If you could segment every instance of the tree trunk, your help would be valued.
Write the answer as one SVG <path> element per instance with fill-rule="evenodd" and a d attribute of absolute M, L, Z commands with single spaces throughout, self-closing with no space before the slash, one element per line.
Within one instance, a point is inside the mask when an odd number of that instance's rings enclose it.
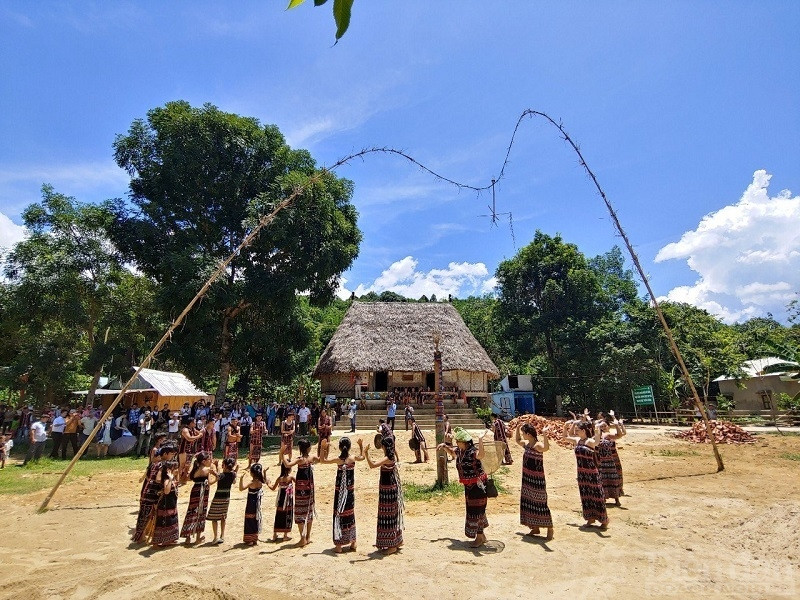
<path fill-rule="evenodd" d="M 223 321 L 221 338 L 220 361 L 220 376 L 218 388 L 215 395 L 216 402 L 220 403 L 224 401 L 226 396 L 230 375 L 231 367 L 231 352 L 233 340 L 233 336 L 230 330 L 230 324 L 231 318 L 226 311 Z"/>
<path fill-rule="evenodd" d="M 93 374 L 93 376 L 88 392 L 86 400 L 86 404 L 91 407 L 93 407 L 94 400 L 96 391 L 102 371 L 100 366 L 98 367 Z"/>

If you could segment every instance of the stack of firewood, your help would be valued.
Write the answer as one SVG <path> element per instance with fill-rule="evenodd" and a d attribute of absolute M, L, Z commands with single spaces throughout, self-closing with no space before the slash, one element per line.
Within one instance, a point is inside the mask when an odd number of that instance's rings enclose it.
<path fill-rule="evenodd" d="M 733 444 L 746 444 L 755 442 L 754 436 L 733 423 L 727 421 L 711 420 L 712 434 L 716 443 Z M 706 427 L 704 421 L 698 421 L 687 431 L 675 433 L 675 437 L 697 443 L 707 443 Z"/>
<path fill-rule="evenodd" d="M 511 420 L 508 425 L 512 432 L 517 426 L 521 426 L 524 423 L 528 423 L 534 426 L 539 435 L 545 434 L 549 440 L 563 447 L 567 448 L 572 447 L 571 443 L 565 439 L 563 433 L 564 423 L 563 419 L 546 418 L 538 415 L 529 414 L 527 415 L 522 415 Z"/>

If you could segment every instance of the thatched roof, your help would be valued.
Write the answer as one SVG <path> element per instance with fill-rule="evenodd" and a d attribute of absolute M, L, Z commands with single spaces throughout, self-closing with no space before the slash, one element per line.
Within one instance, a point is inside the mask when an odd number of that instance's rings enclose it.
<path fill-rule="evenodd" d="M 443 370 L 460 370 L 486 373 L 493 377 L 499 377 L 499 371 L 470 331 L 455 308 L 448 303 L 353 302 L 340 325 L 315 366 L 314 375 L 330 373 L 348 373 L 354 371 L 395 371 L 426 372 L 432 370 L 434 346 L 433 333 L 437 331 L 441 333 L 440 349 L 442 353 Z"/>

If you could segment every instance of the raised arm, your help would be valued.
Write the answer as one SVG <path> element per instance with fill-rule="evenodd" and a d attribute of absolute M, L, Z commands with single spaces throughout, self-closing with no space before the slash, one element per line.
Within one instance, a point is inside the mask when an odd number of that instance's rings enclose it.
<path fill-rule="evenodd" d="M 548 451 L 550 446 L 549 443 L 549 438 L 548 438 L 546 428 L 543 428 L 542 433 L 539 439 L 535 445 L 535 449 L 542 453 Z"/>
<path fill-rule="evenodd" d="M 518 423 L 515 429 L 515 434 L 514 439 L 516 443 L 520 446 L 524 448 L 526 446 L 526 442 L 524 442 L 521 438 L 521 430 L 522 424 Z"/>
<path fill-rule="evenodd" d="M 239 489 L 240 491 L 244 491 L 248 486 L 244 485 L 244 479 L 246 472 L 243 472 L 240 477 L 239 482 Z"/>
<path fill-rule="evenodd" d="M 445 450 L 450 457 L 452 458 L 456 458 L 456 456 L 454 450 L 450 447 L 443 443 L 439 443 L 436 448 Z"/>

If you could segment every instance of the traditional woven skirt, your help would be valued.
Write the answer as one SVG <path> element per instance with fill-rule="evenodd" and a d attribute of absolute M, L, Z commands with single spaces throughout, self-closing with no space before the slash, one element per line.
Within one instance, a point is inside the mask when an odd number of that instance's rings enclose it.
<path fill-rule="evenodd" d="M 206 520 L 211 521 L 221 521 L 226 519 L 229 507 L 230 499 L 230 488 L 226 489 L 217 489 L 208 511 Z"/>
<path fill-rule="evenodd" d="M 259 440 L 259 443 L 256 444 L 251 442 L 249 450 L 248 458 L 251 463 L 256 463 L 260 461 L 261 456 L 262 452 L 263 444 L 262 440 Z"/>
<path fill-rule="evenodd" d="M 295 484 L 294 523 L 301 524 L 311 523 L 314 519 L 315 505 L 313 468 L 310 464 L 305 466 L 298 466 Z"/>
<path fill-rule="evenodd" d="M 243 542 L 248 544 L 258 542 L 259 534 L 261 531 L 261 510 L 262 488 L 257 489 L 248 489 L 248 493 L 245 510 L 244 531 Z"/>
<path fill-rule="evenodd" d="M 615 462 L 616 448 L 615 440 L 605 439 L 599 444 L 595 448 L 600 478 L 604 493 L 604 499 L 613 499 L 618 500 L 621 494 L 622 478 L 617 466 L 618 456 Z"/>
<path fill-rule="evenodd" d="M 238 460 L 238 454 L 239 442 L 237 441 L 235 442 L 229 442 L 231 443 L 226 442 L 224 454 L 224 458 L 233 458 L 234 460 Z"/>
<path fill-rule="evenodd" d="M 279 486 L 276 501 L 276 512 L 274 520 L 274 533 L 290 533 L 294 522 L 294 487 L 292 483 L 287 486 Z"/>
<path fill-rule="evenodd" d="M 173 486 L 172 491 L 168 494 L 162 495 L 156 507 L 156 518 L 152 541 L 153 545 L 162 545 L 171 544 L 177 542 L 179 538 L 179 534 L 178 513 L 177 508 L 178 498 L 177 487 Z"/>
<path fill-rule="evenodd" d="M 180 537 L 189 537 L 190 535 L 203 532 L 205 528 L 206 515 L 208 510 L 208 494 L 209 486 L 207 478 L 195 480 L 190 494 L 189 503 L 183 525 L 181 529 Z"/>
<path fill-rule="evenodd" d="M 354 464 L 346 464 L 338 467 L 336 478 L 336 486 L 334 496 L 333 543 L 338 546 L 350 544 L 356 541 L 356 523 L 354 509 Z"/>
<path fill-rule="evenodd" d="M 161 467 L 161 463 L 157 462 L 151 464 L 147 469 L 140 496 L 140 504 L 135 531 L 132 537 L 132 542 L 140 542 L 144 540 L 144 536 L 148 521 L 158 501 L 160 492 L 162 485 L 156 481 L 156 477 Z"/>
<path fill-rule="evenodd" d="M 551 528 L 553 525 L 551 513 L 547 503 L 547 494 L 542 453 L 536 450 L 529 444 L 525 449 L 523 457 L 521 495 L 520 502 L 520 523 L 532 529 L 539 527 Z"/>
<path fill-rule="evenodd" d="M 594 451 L 583 443 L 579 443 L 575 449 L 577 465 L 577 478 L 583 513 L 583 517 L 587 522 L 598 521 L 602 524 L 606 524 L 608 520 L 605 503 L 605 498 L 596 462 Z"/>
<path fill-rule="evenodd" d="M 400 546 L 403 542 L 402 495 L 400 483 L 397 479 L 394 466 L 382 465 L 380 472 L 376 542 L 375 546 L 380 549 L 385 549 Z"/>
<path fill-rule="evenodd" d="M 488 520 L 486 516 L 487 496 L 485 489 L 478 484 L 465 485 L 466 517 L 465 518 L 465 535 L 469 538 L 475 538 L 485 530 L 483 529 L 489 526 Z"/>

